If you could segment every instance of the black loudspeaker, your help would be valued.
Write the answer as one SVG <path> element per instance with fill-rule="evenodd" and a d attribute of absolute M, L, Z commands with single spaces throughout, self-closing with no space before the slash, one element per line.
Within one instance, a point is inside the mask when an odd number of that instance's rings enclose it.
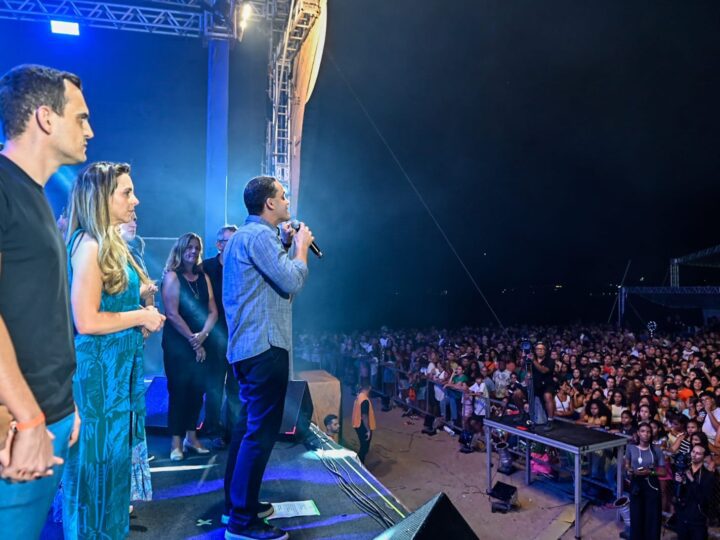
<path fill-rule="evenodd" d="M 167 428 L 168 424 L 168 411 L 169 401 L 167 387 L 167 379 L 163 376 L 155 376 L 147 390 L 145 397 L 146 405 L 146 428 Z"/>
<path fill-rule="evenodd" d="M 516 487 L 499 481 L 498 480 L 489 492 L 488 490 L 488 495 L 492 498 L 498 500 L 491 503 L 491 512 L 494 513 L 498 512 L 505 513 L 517 505 L 518 496 Z"/>
<path fill-rule="evenodd" d="M 436 540 L 442 538 L 450 538 L 454 540 L 476 540 L 478 537 L 450 501 L 446 494 L 440 492 L 429 501 L 398 524 L 377 536 L 374 540 Z"/>
<path fill-rule="evenodd" d="M 290 380 L 288 386 L 285 402 L 282 422 L 279 433 L 279 437 L 283 440 L 293 440 L 298 441 L 303 440 L 308 431 L 313 412 L 313 406 L 307 381 L 302 380 Z"/>

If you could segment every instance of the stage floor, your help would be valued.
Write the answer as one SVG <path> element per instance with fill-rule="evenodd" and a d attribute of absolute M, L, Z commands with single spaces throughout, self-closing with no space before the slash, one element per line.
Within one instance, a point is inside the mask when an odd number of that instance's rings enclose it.
<path fill-rule="evenodd" d="M 304 444 L 278 442 L 273 451 L 262 486 L 261 499 L 271 502 L 314 500 L 320 515 L 270 520 L 274 525 L 289 531 L 294 540 L 330 539 L 343 540 L 370 540 L 387 528 L 363 510 L 337 483 L 336 476 L 326 466 L 336 469 L 349 485 L 349 490 L 358 495 L 362 494 L 382 508 L 386 516 L 395 523 L 409 513 L 376 478 L 368 472 L 356 459 L 354 453 L 334 445 L 331 452 L 326 439 L 324 444 L 314 443 L 326 451 L 309 450 Z M 157 457 L 151 462 L 154 497 L 152 502 L 136 503 L 131 522 L 130 539 L 223 539 L 224 528 L 220 522 L 223 505 L 223 478 L 228 451 L 216 451 L 207 456 L 191 456 L 180 462 L 170 462 L 169 457 L 169 437 L 157 434 L 149 434 L 150 453 Z M 43 533 L 42 539 L 59 540 L 63 537 L 60 525 L 48 523 Z"/>

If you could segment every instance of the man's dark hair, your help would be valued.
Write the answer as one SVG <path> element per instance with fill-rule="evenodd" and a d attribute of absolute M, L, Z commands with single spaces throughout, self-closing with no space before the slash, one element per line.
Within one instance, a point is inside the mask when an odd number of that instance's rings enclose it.
<path fill-rule="evenodd" d="M 267 199 L 275 197 L 277 192 L 275 185 L 276 178 L 268 176 L 259 176 L 250 180 L 246 186 L 244 192 L 244 203 L 250 215 L 261 215 Z"/>
<path fill-rule="evenodd" d="M 329 414 L 327 415 L 326 415 L 323 421 L 325 427 L 328 427 L 333 421 L 338 419 L 338 416 L 334 414 Z"/>
<path fill-rule="evenodd" d="M 63 115 L 66 102 L 64 81 L 67 80 L 81 90 L 82 86 L 80 78 L 71 73 L 43 66 L 26 64 L 17 66 L 13 68 L 0 78 L 0 120 L 2 124 L 4 136 L 9 140 L 17 137 L 25 131 L 28 121 L 36 109 L 41 106 L 49 106 L 57 115 Z"/>

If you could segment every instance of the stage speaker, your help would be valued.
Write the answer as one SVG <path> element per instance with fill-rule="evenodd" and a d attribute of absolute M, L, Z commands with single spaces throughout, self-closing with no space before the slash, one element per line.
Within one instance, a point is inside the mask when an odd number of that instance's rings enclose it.
<path fill-rule="evenodd" d="M 155 376 L 147 389 L 145 397 L 146 403 L 146 428 L 167 428 L 168 424 L 168 402 L 167 379 L 163 376 Z"/>
<path fill-rule="evenodd" d="M 307 433 L 313 412 L 313 405 L 307 382 L 302 380 L 291 380 L 289 382 L 284 407 L 282 423 L 280 428 L 279 437 L 284 440 L 292 440 L 299 441 L 303 439 Z"/>
<path fill-rule="evenodd" d="M 479 539 L 449 499 L 445 493 L 439 493 L 413 513 L 408 516 L 401 522 L 377 536 L 374 540 L 436 540 L 440 538 L 447 538 L 468 540 Z"/>
<path fill-rule="evenodd" d="M 517 505 L 518 498 L 517 489 L 516 487 L 499 481 L 498 480 L 489 492 L 488 490 L 488 495 L 492 498 L 498 500 L 491 503 L 491 512 L 494 513 L 499 512 L 504 514 Z"/>

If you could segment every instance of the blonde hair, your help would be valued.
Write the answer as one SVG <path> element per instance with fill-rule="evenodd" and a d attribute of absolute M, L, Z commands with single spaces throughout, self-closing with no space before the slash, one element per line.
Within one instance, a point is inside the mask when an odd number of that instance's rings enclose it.
<path fill-rule="evenodd" d="M 203 246 L 202 240 L 199 235 L 189 232 L 184 234 L 177 239 L 172 247 L 166 262 L 163 275 L 179 269 L 182 265 L 182 256 L 184 252 L 188 247 L 190 243 L 193 239 L 198 241 L 199 245 L 198 255 L 193 267 L 193 272 L 198 273 L 200 269 L 200 265 L 202 260 Z"/>
<path fill-rule="evenodd" d="M 120 235 L 118 228 L 111 223 L 109 204 L 110 199 L 117 187 L 117 179 L 121 174 L 130 174 L 130 165 L 122 163 L 97 162 L 89 165 L 80 172 L 73 186 L 70 198 L 69 219 L 66 241 L 70 241 L 75 231 L 81 229 L 98 243 L 98 263 L 101 273 L 104 291 L 109 294 L 116 294 L 123 291 L 128 287 L 129 279 L 126 268 L 129 263 L 138 274 L 142 283 L 150 283 L 149 278 L 131 257 L 126 244 Z"/>

